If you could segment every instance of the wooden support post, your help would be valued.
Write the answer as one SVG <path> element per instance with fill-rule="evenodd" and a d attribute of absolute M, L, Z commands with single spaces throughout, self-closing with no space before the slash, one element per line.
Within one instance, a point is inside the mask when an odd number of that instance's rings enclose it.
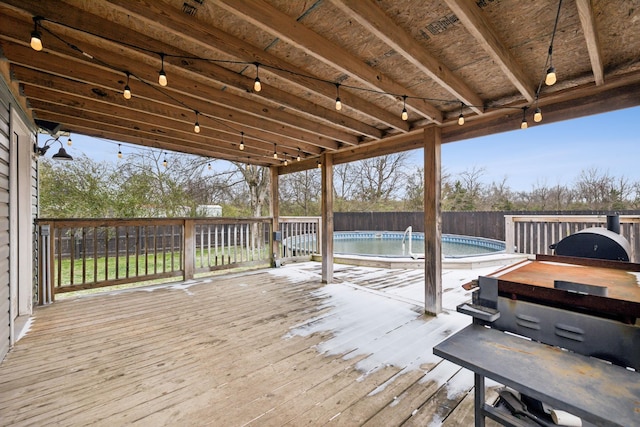
<path fill-rule="evenodd" d="M 333 232 L 334 228 L 333 219 L 333 156 L 329 154 L 322 154 L 321 177 L 322 184 L 321 188 L 322 208 L 322 283 L 333 283 Z"/>
<path fill-rule="evenodd" d="M 194 278 L 195 268 L 195 222 L 191 219 L 185 219 L 184 222 L 183 238 L 184 240 L 183 244 L 184 258 L 183 262 L 184 270 L 184 280 L 189 280 Z"/>
<path fill-rule="evenodd" d="M 425 279 L 425 312 L 432 315 L 438 315 L 442 310 L 442 253 L 441 240 L 442 234 L 441 225 L 441 130 L 437 126 L 424 129 L 424 201 Z"/>
<path fill-rule="evenodd" d="M 270 178 L 271 190 L 270 217 L 272 218 L 271 232 L 271 250 L 272 266 L 275 267 L 279 266 L 280 260 L 279 262 L 280 246 L 281 242 L 274 240 L 274 232 L 279 231 L 279 180 L 278 167 L 272 166 L 270 169 L 271 174 Z"/>

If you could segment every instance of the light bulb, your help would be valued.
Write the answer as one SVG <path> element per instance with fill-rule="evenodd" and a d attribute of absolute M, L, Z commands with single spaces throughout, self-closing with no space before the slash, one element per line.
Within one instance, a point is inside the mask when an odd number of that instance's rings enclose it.
<path fill-rule="evenodd" d="M 557 79 L 555 69 L 552 65 L 547 71 L 547 74 L 545 80 L 545 84 L 549 86 L 550 86 L 556 83 Z"/>
<path fill-rule="evenodd" d="M 239 148 L 242 152 L 243 151 L 245 147 L 244 142 L 241 141 L 240 146 L 239 144 Z"/>
<path fill-rule="evenodd" d="M 537 108 L 536 109 L 534 115 L 534 122 L 538 123 L 542 121 L 542 113 L 539 107 Z"/>
<path fill-rule="evenodd" d="M 408 119 L 408 114 L 406 108 L 403 108 L 401 116 L 402 120 L 407 121 Z"/>
<path fill-rule="evenodd" d="M 274 152 L 273 154 L 273 158 L 276 159 L 278 158 L 277 152 Z"/>
<path fill-rule="evenodd" d="M 257 77 L 256 76 L 254 83 L 254 91 L 256 92 L 260 92 L 261 90 L 261 83 L 259 78 Z"/>
<path fill-rule="evenodd" d="M 126 85 L 123 92 L 123 97 L 128 100 L 131 99 L 132 93 L 131 95 L 131 91 L 129 85 Z"/>
<path fill-rule="evenodd" d="M 200 127 L 199 122 L 196 121 L 194 127 L 194 132 L 196 133 L 200 133 Z"/>
<path fill-rule="evenodd" d="M 211 170 L 212 168 L 211 163 L 208 163 L 208 170 Z"/>
<path fill-rule="evenodd" d="M 43 48 L 41 37 L 41 34 L 36 30 L 34 30 L 31 34 L 30 46 L 36 51 L 41 51 Z"/>
<path fill-rule="evenodd" d="M 119 159 L 122 159 L 123 155 L 121 151 L 119 149 L 117 156 Z"/>
<path fill-rule="evenodd" d="M 526 120 L 527 119 L 523 119 L 521 123 L 521 124 L 520 128 L 522 129 L 526 129 L 528 128 L 528 124 Z"/>
<path fill-rule="evenodd" d="M 158 81 L 161 86 L 167 86 L 168 82 L 166 74 L 164 70 L 162 69 L 159 73 L 159 77 Z"/>
<path fill-rule="evenodd" d="M 69 137 L 67 141 L 67 145 L 70 146 L 72 145 L 72 139 Z"/>
<path fill-rule="evenodd" d="M 336 110 L 340 111 L 342 108 L 342 104 L 340 98 L 338 98 L 340 97 L 336 98 L 336 101 L 335 106 Z"/>
<path fill-rule="evenodd" d="M 322 165 L 321 162 L 318 161 L 317 164 L 317 168 L 320 169 L 321 169 Z"/>
<path fill-rule="evenodd" d="M 465 122 L 465 120 L 463 114 L 460 114 L 458 119 L 458 123 L 459 125 L 463 125 Z"/>
<path fill-rule="evenodd" d="M 298 153 L 297 157 L 297 161 L 301 161 L 301 157 L 299 153 Z"/>
<path fill-rule="evenodd" d="M 166 157 L 163 162 L 163 166 L 166 167 L 167 167 L 168 161 L 167 163 Z"/>
<path fill-rule="evenodd" d="M 284 166 L 287 166 L 288 165 L 288 161 L 285 157 L 284 164 Z"/>

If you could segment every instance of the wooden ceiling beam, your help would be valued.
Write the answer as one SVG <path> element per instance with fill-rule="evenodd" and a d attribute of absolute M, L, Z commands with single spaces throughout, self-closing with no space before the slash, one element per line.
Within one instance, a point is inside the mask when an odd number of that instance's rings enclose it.
<path fill-rule="evenodd" d="M 197 134 L 193 131 L 193 123 L 180 128 L 172 125 L 170 121 L 160 119 L 155 116 L 148 115 L 147 120 L 140 120 L 144 117 L 139 114 L 127 114 L 127 110 L 114 110 L 107 106 L 107 112 L 101 103 L 78 98 L 65 94 L 59 93 L 57 97 L 48 94 L 46 89 L 34 87 L 29 87 L 25 89 L 25 94 L 29 96 L 31 108 L 40 112 L 48 110 L 71 117 L 76 117 L 113 125 L 125 125 L 131 129 L 145 132 L 149 134 L 169 136 L 186 141 L 209 151 L 209 156 L 215 155 L 211 147 L 215 146 L 215 151 L 226 151 L 230 154 L 239 150 L 240 137 L 236 134 L 232 140 L 229 135 L 201 126 L 201 132 Z M 245 144 L 245 152 L 252 155 L 270 157 L 273 151 L 273 143 L 266 143 L 248 136 L 244 138 Z"/>
<path fill-rule="evenodd" d="M 93 136 L 97 132 L 107 132 L 111 134 L 110 140 L 125 142 L 131 138 L 135 138 L 142 142 L 142 145 L 168 150 L 198 155 L 205 157 L 212 157 L 210 151 L 197 144 L 193 144 L 182 139 L 164 135 L 154 134 L 120 125 L 115 125 L 75 116 L 69 116 L 49 110 L 37 111 L 37 117 L 49 121 L 64 123 L 64 131 L 73 131 L 86 135 Z M 262 156 L 256 157 L 249 153 L 242 153 L 237 150 L 230 151 L 219 151 L 215 158 L 246 163 L 259 164 L 264 166 L 279 165 L 280 161 L 268 156 Z M 80 133 L 79 127 L 84 130 Z"/>
<path fill-rule="evenodd" d="M 425 51 L 424 47 L 418 44 L 413 37 L 386 15 L 384 11 L 373 1 L 355 0 L 331 0 L 333 4 L 351 18 L 355 20 L 401 55 L 415 67 L 435 81 L 446 90 L 472 109 L 476 114 L 482 114 L 484 102 L 476 93 L 440 61 Z"/>
<path fill-rule="evenodd" d="M 477 41 L 500 67 L 508 78 L 516 88 L 529 103 L 534 102 L 536 92 L 535 83 L 530 82 L 521 66 L 515 59 L 481 11 L 475 2 L 464 0 L 444 0 L 469 32 L 474 36 Z"/>
<path fill-rule="evenodd" d="M 114 116 L 126 115 L 128 110 L 144 114 L 152 114 L 163 120 L 173 120 L 178 127 L 191 128 L 195 119 L 193 112 L 175 104 L 169 104 L 153 98 L 159 96 L 155 90 L 145 85 L 134 89 L 134 96 L 129 100 L 125 100 L 122 96 L 121 88 L 113 88 L 106 85 L 115 80 L 108 79 L 98 82 L 87 82 L 83 78 L 88 76 L 84 70 L 85 65 L 79 64 L 74 67 L 74 72 L 80 81 L 75 81 L 50 74 L 58 70 L 39 71 L 13 63 L 11 68 L 14 78 L 27 86 L 31 85 L 44 88 L 52 88 L 56 91 L 82 97 L 86 99 L 103 103 L 105 110 L 111 110 Z M 246 124 L 254 126 L 244 130 L 247 137 L 252 136 L 259 140 L 264 140 L 281 145 L 298 148 L 310 153 L 319 154 L 323 149 L 306 141 L 287 136 L 289 132 L 280 125 L 268 123 L 268 131 L 264 131 L 265 123 L 250 116 L 244 117 Z M 203 125 L 227 134 L 229 139 L 234 140 L 240 138 L 240 131 L 235 130 L 234 126 L 226 126 L 223 121 L 203 116 L 201 120 Z M 15 47 L 7 47 L 11 54 L 15 53 Z M 59 61 L 48 61 L 43 61 L 48 64 L 57 64 Z M 313 135 L 308 135 L 309 138 L 318 139 Z M 197 107 L 201 101 L 194 101 Z M 294 136 L 299 136 L 300 132 L 295 132 Z M 25 50 L 28 48 L 17 48 Z"/>
<path fill-rule="evenodd" d="M 335 87 L 306 78 L 309 73 L 290 64 L 283 65 L 283 60 L 270 54 L 205 23 L 192 19 L 170 5 L 162 2 L 150 2 L 126 0 L 110 0 L 109 4 L 128 15 L 133 15 L 154 27 L 163 28 L 168 32 L 179 35 L 195 45 L 222 52 L 235 57 L 242 61 L 257 62 L 266 66 L 260 71 L 275 75 L 293 84 L 304 91 L 310 91 L 325 98 L 329 106 L 335 101 Z M 341 94 L 342 102 L 359 113 L 392 128 L 406 132 L 409 128 L 408 123 L 400 119 L 397 114 L 393 114 L 345 90 Z M 359 131 L 365 135 L 369 133 L 372 138 L 381 138 L 370 132 Z M 354 126 L 353 130 L 359 130 Z"/>
<path fill-rule="evenodd" d="M 55 58 L 55 54 L 49 50 L 37 53 L 25 46 L 13 44 L 3 40 L 2 44 L 6 53 L 10 55 L 16 67 L 29 65 L 48 74 L 64 75 L 71 73 L 73 78 L 88 84 L 104 90 L 111 95 L 108 99 L 115 99 L 114 103 L 124 103 L 121 93 L 124 83 L 123 76 L 115 71 L 96 68 L 93 64 L 70 57 Z M 264 135 L 271 139 L 285 139 L 298 141 L 297 147 L 304 146 L 307 151 L 311 152 L 316 151 L 311 145 L 327 149 L 334 149 L 338 147 L 336 142 L 305 131 L 289 128 L 279 123 L 271 121 L 266 121 L 258 117 L 223 108 L 203 100 L 202 95 L 208 95 L 205 88 L 198 98 L 190 99 L 185 97 L 185 102 L 202 112 L 220 119 L 221 123 L 229 121 L 229 128 L 235 128 L 238 123 L 253 129 L 245 129 L 245 134 L 270 132 L 271 136 Z M 133 78 L 130 83 L 135 99 L 143 99 L 166 106 L 162 113 L 166 113 L 166 108 L 171 107 L 181 110 L 184 117 L 191 114 L 189 110 L 165 97 L 151 85 L 143 84 L 137 84 Z M 33 73 L 28 73 L 28 69 L 16 68 L 20 72 L 24 82 L 43 85 L 48 84 L 60 89 L 64 87 L 68 91 L 78 90 L 67 80 L 62 80 L 53 76 L 49 77 L 47 82 L 40 81 Z M 73 62 L 73 67 L 68 66 Z M 154 108 L 152 103 L 149 108 Z M 236 134 L 240 133 L 239 129 Z"/>
<path fill-rule="evenodd" d="M 408 107 L 425 118 L 440 124 L 443 119 L 441 111 L 389 77 L 384 75 L 357 58 L 341 47 L 305 27 L 265 2 L 258 0 L 249 0 L 241 2 L 230 0 L 215 0 L 216 4 L 250 22 L 257 27 L 278 37 L 326 64 L 358 80 L 372 89 L 384 92 L 388 97 L 397 101 L 398 96 L 409 96 L 406 103 Z"/>
<path fill-rule="evenodd" d="M 591 2 L 591 0 L 576 0 L 576 4 L 587 47 L 589 54 L 592 69 L 596 85 L 600 85 L 604 84 L 604 67 L 602 58 L 601 47 L 599 40 L 598 31 L 596 27 L 596 22 Z"/>
<path fill-rule="evenodd" d="M 331 141 L 324 148 L 334 149 L 337 141 L 350 145 L 357 145 L 360 139 L 350 131 L 340 130 L 333 126 L 328 126 L 329 118 L 323 123 L 316 120 L 311 120 L 281 109 L 278 104 L 264 105 L 252 99 L 235 95 L 226 90 L 220 90 L 215 88 L 226 88 L 225 84 L 209 79 L 211 69 L 203 73 L 189 70 L 180 64 L 176 65 L 165 58 L 165 68 L 171 81 L 167 88 L 160 88 L 155 81 L 160 66 L 158 57 L 152 54 L 140 52 L 130 48 L 114 44 L 113 50 L 106 50 L 95 45 L 91 46 L 90 53 L 96 60 L 91 60 L 54 37 L 46 41 L 46 52 L 56 52 L 68 59 L 78 59 L 106 72 L 120 70 L 124 77 L 125 70 L 130 70 L 137 76 L 153 76 L 146 80 L 161 90 L 171 91 L 200 97 L 215 105 L 253 115 L 279 123 L 284 123 L 294 128 L 314 133 Z M 33 25 L 27 23 L 13 20 L 10 25 L 3 26 L 0 33 L 5 38 L 17 44 L 26 43 L 27 39 L 23 34 L 30 34 Z M 88 41 L 69 36 L 64 36 L 65 41 L 77 46 L 86 46 Z M 136 33 L 128 35 L 135 39 Z M 148 65 L 157 61 L 158 65 Z M 209 111 L 203 108 L 202 113 Z M 307 106 L 313 105 L 305 101 Z"/>

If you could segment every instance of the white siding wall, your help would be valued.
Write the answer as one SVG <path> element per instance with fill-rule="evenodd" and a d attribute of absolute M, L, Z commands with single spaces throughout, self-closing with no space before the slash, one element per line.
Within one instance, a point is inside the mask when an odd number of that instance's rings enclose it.
<path fill-rule="evenodd" d="M 10 264 L 9 203 L 10 199 L 9 194 L 9 153 L 10 141 L 9 120 L 10 114 L 7 99 L 7 94 L 0 85 L 0 207 L 0 360 L 2 360 L 10 348 L 11 336 L 11 326 L 10 281 Z"/>

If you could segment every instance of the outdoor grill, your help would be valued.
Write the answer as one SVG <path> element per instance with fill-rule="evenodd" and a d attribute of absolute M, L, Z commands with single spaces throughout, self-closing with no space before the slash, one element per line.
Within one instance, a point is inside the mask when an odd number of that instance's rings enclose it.
<path fill-rule="evenodd" d="M 459 306 L 458 311 L 473 316 L 473 324 L 434 347 L 434 353 L 474 371 L 476 378 L 476 426 L 483 426 L 485 415 L 506 425 L 554 425 L 553 418 L 542 409 L 555 408 L 562 414 L 572 414 L 582 419 L 582 425 L 640 426 L 640 324 L 640 264 L 625 262 L 630 258 L 629 243 L 615 231 L 615 219 L 609 229 L 588 229 L 566 237 L 555 245 L 556 255 L 541 255 L 477 280 L 465 287 L 474 289 L 471 302 Z M 515 391 L 502 390 L 497 406 L 484 403 L 484 376 L 510 387 Z"/>
<path fill-rule="evenodd" d="M 619 215 L 607 215 L 607 228 L 595 227 L 584 229 L 568 236 L 550 247 L 557 255 L 623 261 L 630 261 L 631 256 L 630 245 L 628 241 L 619 234 L 620 230 Z"/>

